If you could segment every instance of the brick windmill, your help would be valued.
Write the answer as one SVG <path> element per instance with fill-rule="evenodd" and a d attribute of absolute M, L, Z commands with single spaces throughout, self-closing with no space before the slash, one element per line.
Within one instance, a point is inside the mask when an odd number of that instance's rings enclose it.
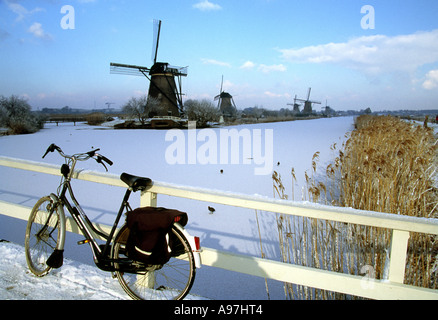
<path fill-rule="evenodd" d="M 110 63 L 110 72 L 113 74 L 136 75 L 145 76 L 150 82 L 148 97 L 156 98 L 159 102 L 158 116 L 177 116 L 179 117 L 183 115 L 182 88 L 182 77 L 187 77 L 187 67 L 182 67 L 172 66 L 165 62 L 157 62 L 157 58 L 160 34 L 161 30 L 161 20 L 154 20 L 153 25 L 153 37 L 152 58 L 153 64 L 150 68 L 141 66 L 116 63 Z"/>

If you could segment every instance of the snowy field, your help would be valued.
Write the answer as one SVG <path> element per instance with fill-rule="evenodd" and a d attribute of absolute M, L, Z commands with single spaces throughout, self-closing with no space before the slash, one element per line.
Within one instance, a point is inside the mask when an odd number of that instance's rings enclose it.
<path fill-rule="evenodd" d="M 0 269 L 0 300 L 125 300 L 130 299 L 119 284 L 117 280 L 112 278 L 109 273 L 100 270 L 96 267 L 68 259 L 64 259 L 64 263 L 61 268 L 52 270 L 49 274 L 42 278 L 36 277 L 28 270 L 23 246 L 11 243 L 0 242 L 0 254 L 1 258 Z M 188 295 L 184 300 L 197 300 L 202 298 L 192 295 Z"/>
<path fill-rule="evenodd" d="M 43 160 L 42 155 L 51 143 L 57 144 L 68 154 L 88 151 L 92 148 L 101 148 L 100 152 L 115 163 L 108 171 L 114 174 L 125 172 L 149 177 L 155 181 L 252 195 L 273 196 L 271 173 L 275 170 L 281 174 L 287 193 L 292 191 L 290 168 L 294 167 L 297 179 L 294 200 L 300 200 L 301 187 L 305 186 L 304 171 L 310 171 L 312 157 L 315 152 L 320 151 L 320 164 L 323 168 L 337 156 L 330 148 L 334 143 L 341 146 L 347 132 L 353 131 L 353 117 L 337 118 L 248 125 L 191 131 L 178 131 L 173 135 L 167 130 L 118 130 L 81 124 L 47 124 L 44 130 L 30 135 L 0 136 L 0 155 L 54 164 L 62 164 L 63 160 L 57 153 L 51 153 Z M 0 243 L 0 299 L 127 299 L 126 295 L 111 275 L 94 268 L 91 253 L 88 246 L 78 246 L 76 242 L 83 239 L 78 235 L 68 233 L 65 250 L 66 264 L 49 277 L 38 279 L 28 274 L 23 249 L 26 222 L 0 216 L 0 239 L 5 239 L 15 244 Z M 158 205 L 185 211 L 190 215 L 187 228 L 191 234 L 200 236 L 202 246 L 243 254 L 260 255 L 259 237 L 254 210 L 243 209 L 158 195 Z M 197 271 L 197 276 L 191 292 L 196 297 L 211 299 L 267 299 L 264 279 L 204 266 Z M 56 191 L 60 178 L 22 170 L 0 167 L 0 200 L 31 206 L 42 196 Z M 91 219 L 96 222 L 111 224 L 125 191 L 120 188 L 74 180 L 73 185 L 78 200 Z M 249 138 L 253 148 L 247 149 L 240 143 L 238 165 L 231 160 L 233 150 L 229 150 L 229 159 L 220 165 L 221 148 L 221 130 L 233 130 Z M 275 215 L 261 212 L 259 217 L 264 249 L 268 258 L 279 259 Z M 282 284 L 276 281 L 268 281 L 271 299 L 284 299 Z M 177 135 L 185 142 L 186 153 L 178 161 L 171 157 L 181 141 L 177 142 Z M 78 168 L 97 171 L 106 171 L 102 166 L 92 161 L 78 163 Z M 135 208 L 139 203 L 139 195 L 132 195 L 130 204 Z M 269 174 L 254 174 L 263 167 L 269 168 Z M 259 150 L 265 161 L 261 163 L 256 151 L 260 139 Z M 213 214 L 209 213 L 208 206 L 216 208 Z M 215 165 L 213 160 L 215 155 L 219 161 Z M 216 144 L 217 154 L 211 153 Z M 198 157 L 192 158 L 192 152 L 196 152 Z M 41 291 L 48 291 L 47 297 Z"/>

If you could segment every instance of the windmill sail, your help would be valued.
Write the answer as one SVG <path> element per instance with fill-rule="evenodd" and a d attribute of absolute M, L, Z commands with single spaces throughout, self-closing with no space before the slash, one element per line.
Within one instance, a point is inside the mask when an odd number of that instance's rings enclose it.
<path fill-rule="evenodd" d="M 131 75 L 138 76 L 144 76 L 148 73 L 149 73 L 150 69 L 146 67 L 132 65 L 116 63 L 110 63 L 110 73 L 113 74 Z"/>
<path fill-rule="evenodd" d="M 154 20 L 153 23 L 153 33 L 152 50 L 152 54 L 151 58 L 154 65 L 157 61 L 157 57 L 159 42 L 160 33 L 161 29 L 161 20 Z"/>
<path fill-rule="evenodd" d="M 223 91 L 223 74 L 222 76 L 221 87 L 219 95 L 215 96 L 214 101 L 217 101 L 220 97 Z"/>

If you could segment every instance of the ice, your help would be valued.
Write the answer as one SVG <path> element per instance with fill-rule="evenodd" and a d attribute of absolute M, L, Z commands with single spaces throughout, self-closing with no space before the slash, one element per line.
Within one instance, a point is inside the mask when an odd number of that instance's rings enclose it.
<path fill-rule="evenodd" d="M 115 164 L 109 168 L 109 173 L 119 175 L 124 172 L 151 178 L 158 184 L 181 185 L 186 189 L 195 188 L 267 198 L 273 198 L 273 187 L 271 175 L 255 175 L 255 169 L 260 166 L 253 161 L 246 165 L 241 158 L 239 164 L 226 163 L 222 164 L 169 164 L 165 159 L 166 150 L 172 144 L 164 138 L 168 130 L 114 130 L 107 126 L 90 126 L 80 123 L 46 124 L 44 129 L 34 134 L 0 137 L 0 155 L 61 166 L 63 159 L 55 153 L 48 154 L 45 159 L 41 158 L 49 145 L 54 142 L 68 154 L 88 151 L 94 148 L 101 148 L 100 153 L 112 160 Z M 345 139 L 345 134 L 353 129 L 353 117 L 343 117 L 300 121 L 256 124 L 211 129 L 220 137 L 220 129 L 247 129 L 251 132 L 269 130 L 273 132 L 273 158 L 272 168 L 281 175 L 290 199 L 292 187 L 291 168 L 295 169 L 297 178 L 294 199 L 300 200 L 300 189 L 305 185 L 304 172 L 311 169 L 312 156 L 315 152 L 320 151 L 319 164 L 324 167 L 336 156 L 330 148 L 335 142 L 339 146 Z M 202 246 L 225 251 L 260 256 L 260 242 L 255 211 L 247 209 L 158 195 L 158 205 L 185 211 L 189 214 L 188 230 L 193 235 L 200 236 Z M 81 273 L 72 270 L 72 265 L 78 268 L 87 268 L 87 278 L 75 281 L 75 288 L 68 297 L 61 294 L 44 297 L 30 288 L 25 297 L 26 285 L 20 292 L 21 296 L 11 296 L 12 290 L 3 290 L 14 284 L 2 282 L 2 299 L 41 299 L 53 297 L 73 299 L 75 293 L 78 299 L 114 299 L 125 298 L 116 280 L 114 287 L 105 281 L 113 283 L 109 273 L 104 273 L 105 280 L 93 278 L 101 273 L 93 264 L 91 252 L 87 246 L 77 246 L 76 242 L 83 239 L 78 235 L 68 233 L 65 256 L 72 261 L 60 269 L 57 280 L 32 278 L 27 272 L 23 253 L 14 253 L 22 266 L 8 269 L 12 276 L 22 277 L 22 281 L 47 285 L 50 281 L 71 281 Z M 195 295 L 211 299 L 267 299 L 264 279 L 204 266 L 198 272 L 192 291 Z M 22 170 L 0 167 L 0 200 L 31 206 L 42 196 L 56 191 L 60 177 Z M 77 198 L 86 212 L 94 222 L 112 224 L 124 193 L 122 188 L 75 180 L 73 186 Z M 278 237 L 274 215 L 258 211 L 258 216 L 265 255 L 272 259 L 279 259 Z M 24 245 L 25 222 L 0 215 L 0 239 L 6 239 L 19 245 Z M 284 299 L 282 283 L 269 280 L 270 299 Z M 78 163 L 79 169 L 105 172 L 105 168 L 93 161 Z M 131 206 L 139 206 L 139 194 L 131 196 Z M 13 259 L 4 260 L 4 255 L 0 255 L 1 264 L 10 266 Z M 196 141 L 196 150 L 201 149 L 205 141 Z M 100 287 L 99 293 L 90 293 L 90 287 Z M 208 205 L 216 209 L 212 215 L 208 209 Z M 181 132 L 188 140 L 188 130 Z"/>

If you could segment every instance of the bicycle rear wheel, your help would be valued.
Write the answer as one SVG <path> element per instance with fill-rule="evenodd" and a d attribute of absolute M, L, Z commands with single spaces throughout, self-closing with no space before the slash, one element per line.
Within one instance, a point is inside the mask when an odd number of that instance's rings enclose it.
<path fill-rule="evenodd" d="M 115 271 L 116 276 L 125 292 L 133 299 L 140 300 L 179 300 L 184 298 L 190 290 L 194 282 L 196 271 L 194 256 L 188 241 L 185 237 L 176 227 L 172 227 L 171 236 L 173 240 L 172 245 L 172 250 L 173 254 L 170 260 L 166 264 L 157 266 L 145 266 L 144 264 L 129 260 L 125 253 L 126 249 L 126 243 L 129 233 L 129 229 L 124 225 L 117 235 L 113 249 L 113 259 L 120 259 L 131 263 L 132 272 Z M 122 265 L 116 262 L 114 264 L 116 271 Z"/>
<path fill-rule="evenodd" d="M 32 273 L 40 277 L 45 276 L 52 268 L 46 264 L 48 259 L 57 247 L 61 234 L 59 230 L 59 214 L 53 201 L 49 196 L 41 198 L 37 201 L 32 210 L 29 217 L 25 237 L 25 253 L 28 266 Z"/>

